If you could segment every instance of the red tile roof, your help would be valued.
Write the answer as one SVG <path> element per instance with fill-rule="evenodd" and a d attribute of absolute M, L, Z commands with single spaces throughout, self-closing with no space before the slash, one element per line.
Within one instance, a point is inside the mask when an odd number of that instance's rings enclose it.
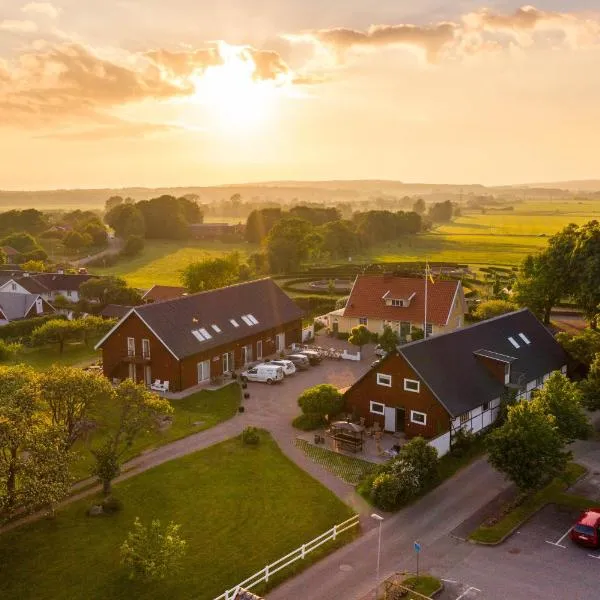
<path fill-rule="evenodd" d="M 363 317 L 393 321 L 403 321 L 417 323 L 424 321 L 424 299 L 425 283 L 424 278 L 413 278 L 388 275 L 359 275 L 356 280 L 344 311 L 344 317 Z M 435 280 L 434 284 L 428 282 L 428 297 L 427 322 L 440 326 L 445 325 L 452 307 L 453 300 L 460 285 L 460 281 L 452 280 Z M 389 291 L 388 298 L 401 299 L 408 299 L 413 293 L 415 294 L 408 307 L 387 306 L 383 297 Z"/>
<path fill-rule="evenodd" d="M 147 302 L 157 302 L 179 298 L 187 294 L 186 288 L 177 286 L 155 285 L 143 295 L 143 300 Z"/>

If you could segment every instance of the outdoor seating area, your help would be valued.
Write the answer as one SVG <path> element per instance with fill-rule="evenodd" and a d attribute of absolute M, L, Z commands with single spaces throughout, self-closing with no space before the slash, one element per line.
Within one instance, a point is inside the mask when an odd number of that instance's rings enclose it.
<path fill-rule="evenodd" d="M 162 380 L 157 379 L 150 385 L 150 389 L 153 391 L 162 392 L 168 392 L 170 383 L 167 379 L 163 382 L 160 381 Z"/>
<path fill-rule="evenodd" d="M 299 435 L 298 437 L 314 445 L 322 447 L 328 450 L 374 463 L 381 464 L 397 455 L 401 447 L 408 441 L 404 434 L 398 433 L 393 434 L 384 432 L 378 427 L 366 428 L 361 424 L 345 421 L 333 422 L 328 429 Z"/>

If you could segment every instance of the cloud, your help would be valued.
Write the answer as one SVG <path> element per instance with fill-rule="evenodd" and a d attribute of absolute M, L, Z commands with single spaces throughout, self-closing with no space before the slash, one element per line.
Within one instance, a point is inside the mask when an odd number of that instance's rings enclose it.
<path fill-rule="evenodd" d="M 174 76 L 181 77 L 185 77 L 189 76 L 198 70 L 202 71 L 208 67 L 222 65 L 223 61 L 218 48 L 214 48 L 198 49 L 186 51 L 171 51 L 162 49 L 147 51 L 143 55 L 160 67 L 164 69 Z"/>
<path fill-rule="evenodd" d="M 61 9 L 55 7 L 52 3 L 46 2 L 30 2 L 22 7 L 22 12 L 27 13 L 33 13 L 43 15 L 48 17 L 52 19 L 57 19 L 60 13 Z"/>
<path fill-rule="evenodd" d="M 445 22 L 429 27 L 422 27 L 408 24 L 390 25 L 375 25 L 364 31 L 345 28 L 321 29 L 304 34 L 287 36 L 291 40 L 310 41 L 342 52 L 355 47 L 372 48 L 400 45 L 413 47 L 423 51 L 431 62 L 435 61 L 441 48 L 453 40 L 457 25 Z"/>
<path fill-rule="evenodd" d="M 429 63 L 439 62 L 442 58 L 454 58 L 483 53 L 496 52 L 515 45 L 526 48 L 536 42 L 535 34 L 544 34 L 552 43 L 565 42 L 573 47 L 600 43 L 600 21 L 575 13 L 563 13 L 539 10 L 532 6 L 526 5 L 509 14 L 499 13 L 487 9 L 465 14 L 456 23 L 441 22 L 422 27 L 413 24 L 373 25 L 364 31 L 340 27 L 336 28 L 315 30 L 299 33 L 283 34 L 284 38 L 293 43 L 308 43 L 335 52 L 339 59 L 345 59 L 349 50 L 364 48 L 371 49 L 398 46 L 404 46 L 422 51 Z"/>
<path fill-rule="evenodd" d="M 0 31 L 3 31 L 13 33 L 32 33 L 37 32 L 38 28 L 37 24 L 32 21 L 26 20 L 2 20 L 0 23 Z"/>
<path fill-rule="evenodd" d="M 248 47 L 247 51 L 249 56 L 254 63 L 255 67 L 253 78 L 256 80 L 276 80 L 282 75 L 287 76 L 291 71 L 289 67 L 277 52 L 272 51 L 256 50 Z"/>

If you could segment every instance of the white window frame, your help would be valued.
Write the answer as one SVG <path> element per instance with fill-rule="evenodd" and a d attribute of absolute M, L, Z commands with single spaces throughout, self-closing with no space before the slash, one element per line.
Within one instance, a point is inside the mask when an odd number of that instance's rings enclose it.
<path fill-rule="evenodd" d="M 406 391 L 414 393 L 420 393 L 420 381 L 412 379 L 406 378 L 404 378 L 403 388 L 405 392 Z M 416 389 L 412 389 L 409 387 L 407 387 L 407 384 L 414 384 L 412 383 L 416 384 Z"/>
<path fill-rule="evenodd" d="M 135 356 L 136 350 L 135 338 L 133 337 L 128 337 L 127 340 L 127 348 L 128 356 Z"/>
<path fill-rule="evenodd" d="M 404 307 L 404 301 L 401 299 L 392 299 L 391 301 L 391 305 L 394 307 Z"/>
<path fill-rule="evenodd" d="M 368 326 L 368 317 L 359 317 L 358 320 L 358 324 L 361 325 Z"/>
<path fill-rule="evenodd" d="M 462 426 L 468 423 L 471 419 L 471 411 L 467 411 L 469 412 L 464 413 L 459 416 L 460 425 Z"/>
<path fill-rule="evenodd" d="M 410 418 L 411 422 L 412 423 L 424 426 L 427 424 L 427 414 L 419 411 L 411 410 L 410 414 Z M 422 421 L 416 420 L 414 419 L 415 415 L 422 416 L 423 420 Z"/>
<path fill-rule="evenodd" d="M 151 357 L 150 350 L 150 340 L 148 339 L 142 339 L 142 356 L 145 358 L 149 358 Z"/>
<path fill-rule="evenodd" d="M 370 413 L 375 414 L 383 416 L 385 415 L 385 404 L 380 402 L 372 401 L 370 401 Z M 382 407 L 382 410 L 380 411 L 374 409 L 374 405 Z"/>
<path fill-rule="evenodd" d="M 262 340 L 258 340 L 256 343 L 256 359 L 258 360 L 262 360 L 263 356 L 263 344 Z"/>
<path fill-rule="evenodd" d="M 381 373 L 377 373 L 377 378 L 376 380 L 378 385 L 384 386 L 387 387 L 392 387 L 392 376 L 388 374 Z"/>
<path fill-rule="evenodd" d="M 205 360 L 197 363 L 197 369 L 198 383 L 202 383 L 210 380 L 210 360 Z"/>

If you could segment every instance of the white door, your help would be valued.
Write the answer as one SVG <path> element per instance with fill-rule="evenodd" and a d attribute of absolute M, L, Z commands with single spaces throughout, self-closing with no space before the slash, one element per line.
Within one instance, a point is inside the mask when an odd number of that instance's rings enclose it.
<path fill-rule="evenodd" d="M 198 383 L 204 383 L 210 379 L 210 361 L 206 360 L 197 364 L 198 376 Z"/>
<path fill-rule="evenodd" d="M 128 375 L 131 380 L 136 381 L 137 377 L 137 371 L 136 364 L 134 363 L 129 363 L 129 373 Z"/>
<path fill-rule="evenodd" d="M 283 351 L 285 347 L 285 333 L 280 333 L 276 335 L 276 351 L 279 352 Z"/>
<path fill-rule="evenodd" d="M 262 345 L 262 340 L 258 340 L 256 346 L 256 356 L 257 360 L 261 360 L 263 358 Z"/>
<path fill-rule="evenodd" d="M 230 371 L 229 362 L 229 355 L 230 354 L 226 353 L 222 355 L 223 373 L 227 373 Z"/>
<path fill-rule="evenodd" d="M 396 409 L 392 407 L 387 407 L 386 405 L 384 415 L 384 430 L 390 432 L 396 432 Z"/>

